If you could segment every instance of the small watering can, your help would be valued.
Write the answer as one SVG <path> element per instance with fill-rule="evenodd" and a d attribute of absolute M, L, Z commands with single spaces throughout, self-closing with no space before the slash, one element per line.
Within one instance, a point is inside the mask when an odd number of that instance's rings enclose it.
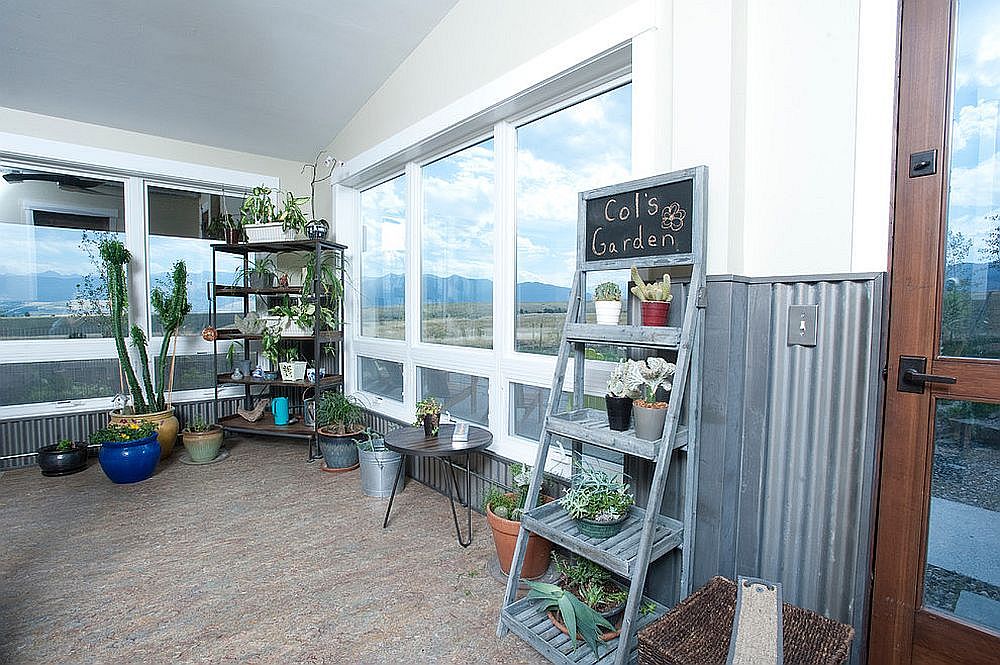
<path fill-rule="evenodd" d="M 278 426 L 289 424 L 289 401 L 287 397 L 276 397 L 271 400 L 271 409 L 274 419 L 274 424 Z"/>

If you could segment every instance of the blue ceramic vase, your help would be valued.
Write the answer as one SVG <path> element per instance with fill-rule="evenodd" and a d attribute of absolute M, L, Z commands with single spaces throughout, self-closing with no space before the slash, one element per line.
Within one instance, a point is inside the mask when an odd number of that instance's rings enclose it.
<path fill-rule="evenodd" d="M 102 443 L 99 454 L 99 462 L 102 469 L 109 479 L 118 484 L 126 484 L 140 482 L 151 477 L 160 458 L 160 445 L 157 439 L 157 433 L 153 432 L 150 436 L 143 439 L 123 442 L 106 442 Z"/>

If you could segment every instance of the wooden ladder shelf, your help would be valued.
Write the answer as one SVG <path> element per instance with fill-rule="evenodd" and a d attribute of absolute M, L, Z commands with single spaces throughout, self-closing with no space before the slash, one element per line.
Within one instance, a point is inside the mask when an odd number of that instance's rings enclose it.
<path fill-rule="evenodd" d="M 643 596 L 649 565 L 656 560 L 680 549 L 679 595 L 684 598 L 690 591 L 690 568 L 697 486 L 697 457 L 701 399 L 700 363 L 703 342 L 705 271 L 705 224 L 707 167 L 699 167 L 580 193 L 579 197 L 578 258 L 561 344 L 543 427 L 500 616 L 499 637 L 511 630 L 553 662 L 577 665 L 597 663 L 621 665 L 638 662 L 636 632 L 664 614 L 668 608 Z M 596 655 L 580 640 L 574 650 L 570 639 L 550 622 L 538 601 L 516 598 L 529 533 L 535 533 L 629 580 L 629 592 L 619 637 L 604 643 Z M 572 440 L 575 452 L 585 443 L 651 461 L 655 465 L 645 508 L 634 506 L 620 533 L 607 539 L 594 539 L 583 534 L 558 502 L 534 505 L 542 484 L 547 457 L 555 436 Z M 662 438 L 656 441 L 641 440 L 632 430 L 621 432 L 610 430 L 605 412 L 586 408 L 558 411 L 569 361 L 573 357 L 573 405 L 583 405 L 587 345 L 610 345 L 672 356 L 676 367 Z M 627 269 L 634 265 L 641 270 L 668 271 L 684 297 L 680 327 L 609 326 L 586 323 L 587 272 Z M 685 454 L 682 514 L 674 516 L 660 514 L 672 458 Z"/>

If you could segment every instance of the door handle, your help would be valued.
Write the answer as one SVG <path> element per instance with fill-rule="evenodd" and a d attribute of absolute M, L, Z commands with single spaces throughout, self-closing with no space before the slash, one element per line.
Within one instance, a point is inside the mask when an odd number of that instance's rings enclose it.
<path fill-rule="evenodd" d="M 955 377 L 930 374 L 925 373 L 927 361 L 926 357 L 908 356 L 900 356 L 897 388 L 898 392 L 909 392 L 923 395 L 926 383 L 951 384 L 958 383 Z"/>

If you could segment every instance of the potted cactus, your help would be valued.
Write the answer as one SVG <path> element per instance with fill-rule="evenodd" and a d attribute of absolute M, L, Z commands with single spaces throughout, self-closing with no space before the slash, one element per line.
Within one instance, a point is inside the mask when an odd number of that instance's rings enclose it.
<path fill-rule="evenodd" d="M 612 371 L 608 383 L 606 401 L 609 426 L 612 431 L 627 431 L 631 425 L 633 403 L 634 399 L 640 397 L 640 391 L 643 384 L 636 371 L 630 371 L 632 361 L 621 360 Z"/>
<path fill-rule="evenodd" d="M 629 370 L 632 381 L 638 382 L 642 390 L 642 398 L 638 398 L 633 401 L 633 414 L 635 421 L 635 437 L 647 440 L 658 440 L 662 437 L 668 402 L 657 400 L 657 392 L 661 387 L 669 395 L 676 366 L 661 357 L 652 357 L 642 361 L 629 361 Z"/>
<path fill-rule="evenodd" d="M 605 282 L 596 286 L 594 292 L 595 305 L 597 324 L 602 325 L 617 325 L 619 321 L 622 303 L 621 300 L 621 291 L 618 285 L 612 282 Z"/>
<path fill-rule="evenodd" d="M 634 285 L 630 290 L 641 302 L 642 326 L 665 326 L 667 321 L 670 303 L 672 301 L 671 282 L 669 274 L 664 274 L 661 282 L 644 283 L 637 269 L 634 265 L 631 269 L 631 275 Z"/>

